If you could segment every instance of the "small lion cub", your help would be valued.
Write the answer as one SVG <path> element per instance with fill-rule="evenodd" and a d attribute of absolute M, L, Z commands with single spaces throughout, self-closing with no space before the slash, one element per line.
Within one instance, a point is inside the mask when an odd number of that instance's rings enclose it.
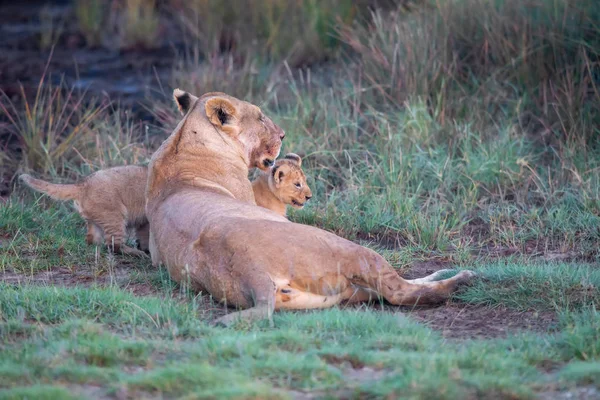
<path fill-rule="evenodd" d="M 141 250 L 148 250 L 149 232 L 148 222 L 145 216 L 145 191 L 147 180 L 147 167 L 139 166 L 121 166 L 98 171 L 85 178 L 82 182 L 74 184 L 56 184 L 37 179 L 25 174 L 20 175 L 20 179 L 34 190 L 44 193 L 57 200 L 73 200 L 77 210 L 86 221 L 87 229 L 86 240 L 88 244 L 101 244 L 105 242 L 109 248 L 124 254 L 146 257 L 145 252 L 126 246 L 125 241 L 128 227 L 135 227 Z"/>
<path fill-rule="evenodd" d="M 286 206 L 290 205 L 295 208 L 302 208 L 308 200 L 312 198 L 312 193 L 306 181 L 306 177 L 301 167 L 302 159 L 296 154 L 292 153 L 287 153 L 284 158 L 276 161 L 269 171 L 261 172 L 258 176 L 252 183 L 256 204 L 260 206 L 271 210 L 283 216 L 286 216 Z"/>

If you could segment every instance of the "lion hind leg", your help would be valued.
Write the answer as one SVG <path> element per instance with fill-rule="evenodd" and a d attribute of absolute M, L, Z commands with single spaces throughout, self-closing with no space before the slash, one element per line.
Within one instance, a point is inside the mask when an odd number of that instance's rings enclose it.
<path fill-rule="evenodd" d="M 348 304 L 371 302 L 378 299 L 379 296 L 377 292 L 371 289 L 360 287 L 354 285 L 350 285 L 343 294 L 343 298 L 346 302 Z"/>
<path fill-rule="evenodd" d="M 118 251 L 119 251 L 123 254 L 130 255 L 143 258 L 147 258 L 148 256 L 146 253 L 140 250 L 131 247 L 124 244 L 120 244 L 122 245 L 118 246 Z"/>
<path fill-rule="evenodd" d="M 118 223 L 111 223 L 103 225 L 104 237 L 106 243 L 110 250 L 124 254 L 140 257 L 148 257 L 144 252 L 126 245 L 124 241 L 127 233 L 125 221 L 121 219 Z"/>
<path fill-rule="evenodd" d="M 278 288 L 276 295 L 275 309 L 286 309 L 290 310 L 311 309 L 318 309 L 329 308 L 341 302 L 344 298 L 344 292 L 330 295 L 322 295 L 300 290 L 298 289 L 287 286 L 287 287 Z"/>
<path fill-rule="evenodd" d="M 452 277 L 447 279 L 437 281 L 433 280 L 447 271 L 440 272 L 423 278 L 410 281 L 401 278 L 393 268 L 389 265 L 383 265 L 380 263 L 378 268 L 373 267 L 362 273 L 354 276 L 353 283 L 359 286 L 363 286 L 375 291 L 391 304 L 398 305 L 411 305 L 434 304 L 442 302 L 449 298 L 452 293 L 462 284 L 468 283 L 475 275 L 472 271 L 464 270 Z"/>
<path fill-rule="evenodd" d="M 149 232 L 148 239 L 148 248 L 150 253 L 152 265 L 154 267 L 158 267 L 162 262 L 154 237 L 154 236 L 151 229 Z"/>
<path fill-rule="evenodd" d="M 103 244 L 104 240 L 104 233 L 101 227 L 97 225 L 97 224 L 90 220 L 86 220 L 87 232 L 86 237 L 86 241 L 88 245 L 93 245 L 91 244 L 99 245 Z"/>
<path fill-rule="evenodd" d="M 422 278 L 407 280 L 407 282 L 418 284 L 421 283 L 432 282 L 437 280 L 442 276 L 447 273 L 454 271 L 450 269 L 442 269 Z"/>
<path fill-rule="evenodd" d="M 457 290 L 458 286 L 469 282 L 475 275 L 472 271 L 465 270 L 450 278 L 443 280 L 419 283 L 415 283 L 404 280 L 396 274 L 395 278 L 387 277 L 379 284 L 380 292 L 386 300 L 395 305 L 411 305 L 434 304 L 442 302 L 449 298 L 451 294 Z"/>

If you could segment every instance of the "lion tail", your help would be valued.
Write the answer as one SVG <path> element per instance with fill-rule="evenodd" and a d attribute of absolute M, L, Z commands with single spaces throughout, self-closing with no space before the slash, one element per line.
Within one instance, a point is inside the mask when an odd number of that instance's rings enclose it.
<path fill-rule="evenodd" d="M 75 184 L 56 184 L 37 179 L 34 178 L 27 174 L 21 174 L 19 177 L 24 183 L 36 191 L 44 193 L 57 200 L 78 200 L 80 195 L 81 189 L 79 185 Z"/>

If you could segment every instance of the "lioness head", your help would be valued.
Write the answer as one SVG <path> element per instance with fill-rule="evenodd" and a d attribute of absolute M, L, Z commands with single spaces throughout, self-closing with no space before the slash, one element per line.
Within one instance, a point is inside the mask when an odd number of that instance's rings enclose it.
<path fill-rule="evenodd" d="M 191 112 L 203 114 L 218 133 L 225 135 L 242 146 L 246 154 L 249 168 L 256 167 L 262 170 L 266 170 L 270 168 L 279 154 L 282 142 L 285 135 L 284 131 L 269 118 L 263 114 L 259 107 L 252 104 L 222 93 L 216 92 L 207 93 L 199 98 L 176 88 L 173 93 L 176 104 L 184 117 L 189 113 L 188 122 L 192 116 Z"/>
<path fill-rule="evenodd" d="M 297 155 L 293 153 L 287 153 L 283 159 L 277 160 L 272 168 L 269 178 L 269 186 L 272 192 L 283 202 L 291 205 L 296 208 L 302 208 L 305 204 L 312 196 L 311 190 L 306 181 L 306 177 L 301 167 L 302 159 Z"/>

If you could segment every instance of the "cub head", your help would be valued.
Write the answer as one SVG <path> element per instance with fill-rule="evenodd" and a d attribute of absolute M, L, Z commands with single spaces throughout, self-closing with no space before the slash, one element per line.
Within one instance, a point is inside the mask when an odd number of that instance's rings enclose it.
<path fill-rule="evenodd" d="M 182 115 L 187 116 L 186 124 L 191 123 L 190 130 L 196 132 L 193 128 L 195 113 L 199 113 L 198 117 L 203 120 L 207 120 L 218 133 L 229 138 L 243 147 L 249 168 L 256 167 L 262 170 L 266 170 L 270 168 L 279 154 L 282 142 L 285 135 L 284 131 L 269 118 L 263 114 L 260 108 L 254 105 L 223 93 L 215 92 L 206 93 L 199 98 L 176 88 L 173 94 L 176 103 Z"/>
<path fill-rule="evenodd" d="M 269 181 L 269 187 L 276 197 L 286 204 L 288 204 L 296 208 L 302 208 L 312 196 L 311 190 L 306 181 L 306 177 L 301 167 L 302 159 L 297 155 L 293 153 L 288 153 L 281 159 L 276 161 L 270 172 Z"/>

